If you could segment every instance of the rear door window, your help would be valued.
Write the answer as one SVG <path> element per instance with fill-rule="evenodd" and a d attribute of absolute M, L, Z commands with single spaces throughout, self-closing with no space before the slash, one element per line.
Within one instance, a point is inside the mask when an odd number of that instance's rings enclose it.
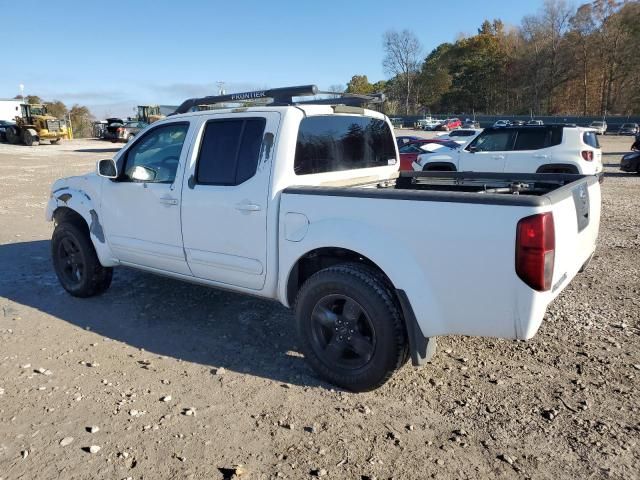
<path fill-rule="evenodd" d="M 514 151 L 520 151 L 535 150 L 552 147 L 561 143 L 563 132 L 562 128 L 552 127 L 546 127 L 542 128 L 534 127 L 524 127 L 517 130 L 517 135 L 514 147 Z"/>
<path fill-rule="evenodd" d="M 307 117 L 301 121 L 298 134 L 294 166 L 294 170 L 297 175 L 303 175 L 392 165 L 397 162 L 394 137 L 387 123 L 383 120 L 370 117 L 358 116 L 327 115 Z"/>
<path fill-rule="evenodd" d="M 198 184 L 213 185 L 239 185 L 255 175 L 257 168 L 264 130 L 266 122 L 265 118 L 243 118 L 239 119 L 213 120 L 207 122 L 200 148 L 196 170 L 196 180 Z"/>
<path fill-rule="evenodd" d="M 599 141 L 597 136 L 595 132 L 588 131 L 583 133 L 583 142 L 591 147 L 599 149 L 600 147 Z"/>

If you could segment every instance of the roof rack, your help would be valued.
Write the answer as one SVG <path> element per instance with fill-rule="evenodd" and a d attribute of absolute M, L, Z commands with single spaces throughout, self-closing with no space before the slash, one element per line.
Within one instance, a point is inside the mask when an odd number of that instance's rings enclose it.
<path fill-rule="evenodd" d="M 249 103 L 272 106 L 307 105 L 342 105 L 362 107 L 369 104 L 382 103 L 385 99 L 384 94 L 362 95 L 347 93 L 319 91 L 316 85 L 305 85 L 301 86 L 286 87 L 263 90 L 187 99 L 170 115 L 185 113 L 199 106 L 227 103 L 241 103 L 245 106 Z M 302 101 L 293 101 L 294 97 L 314 96 L 319 94 L 324 95 L 331 95 L 338 98 L 327 98 Z M 271 103 L 264 103 L 271 98 Z"/>

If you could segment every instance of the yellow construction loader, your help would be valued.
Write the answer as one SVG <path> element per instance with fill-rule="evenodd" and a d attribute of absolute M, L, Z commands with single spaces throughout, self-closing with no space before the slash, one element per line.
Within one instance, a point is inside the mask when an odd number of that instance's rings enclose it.
<path fill-rule="evenodd" d="M 21 116 L 15 116 L 16 125 L 7 128 L 5 133 L 7 141 L 11 144 L 16 144 L 23 143 L 28 146 L 37 145 L 43 140 L 49 140 L 52 144 L 56 144 L 63 138 L 69 139 L 70 131 L 64 119 L 57 119 L 47 113 L 46 106 L 41 104 L 21 104 Z"/>
<path fill-rule="evenodd" d="M 161 114 L 159 105 L 138 105 L 137 108 L 138 112 L 137 116 L 137 120 L 150 124 L 165 117 L 165 115 Z"/>

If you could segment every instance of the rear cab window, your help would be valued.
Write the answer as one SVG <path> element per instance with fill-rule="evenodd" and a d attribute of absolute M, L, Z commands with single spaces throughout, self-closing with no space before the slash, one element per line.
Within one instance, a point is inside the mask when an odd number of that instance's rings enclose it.
<path fill-rule="evenodd" d="M 297 140 L 294 164 L 294 172 L 298 175 L 305 175 L 368 168 L 393 165 L 397 163 L 395 142 L 393 134 L 386 120 L 364 116 L 342 115 L 319 115 L 304 118 L 300 124 Z"/>

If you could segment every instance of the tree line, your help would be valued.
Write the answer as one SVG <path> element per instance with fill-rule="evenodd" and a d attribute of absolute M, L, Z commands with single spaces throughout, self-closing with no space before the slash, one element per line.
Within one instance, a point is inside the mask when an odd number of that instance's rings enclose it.
<path fill-rule="evenodd" d="M 354 75 L 347 85 L 346 91 L 352 93 L 384 92 L 388 98 L 384 110 L 392 114 L 419 114 L 427 112 L 446 112 L 495 114 L 574 115 L 640 114 L 640 1 L 596 0 L 573 8 L 564 0 L 547 0 L 538 13 L 524 17 L 519 26 L 507 26 L 499 19 L 485 20 L 474 35 L 460 35 L 453 43 L 442 43 L 424 57 L 421 56 L 422 48 L 415 34 L 408 30 L 386 32 L 383 37 L 384 58 L 383 66 L 390 79 L 372 84 L 365 75 Z"/>
<path fill-rule="evenodd" d="M 23 98 L 29 104 L 42 104 L 46 105 L 48 114 L 59 119 L 70 119 L 73 130 L 74 137 L 81 138 L 91 137 L 93 134 L 93 129 L 92 125 L 95 118 L 86 106 L 75 104 L 69 109 L 64 103 L 58 100 L 49 101 L 45 101 L 36 95 L 28 95 Z M 22 100 L 23 96 L 19 95 L 13 98 Z"/>

